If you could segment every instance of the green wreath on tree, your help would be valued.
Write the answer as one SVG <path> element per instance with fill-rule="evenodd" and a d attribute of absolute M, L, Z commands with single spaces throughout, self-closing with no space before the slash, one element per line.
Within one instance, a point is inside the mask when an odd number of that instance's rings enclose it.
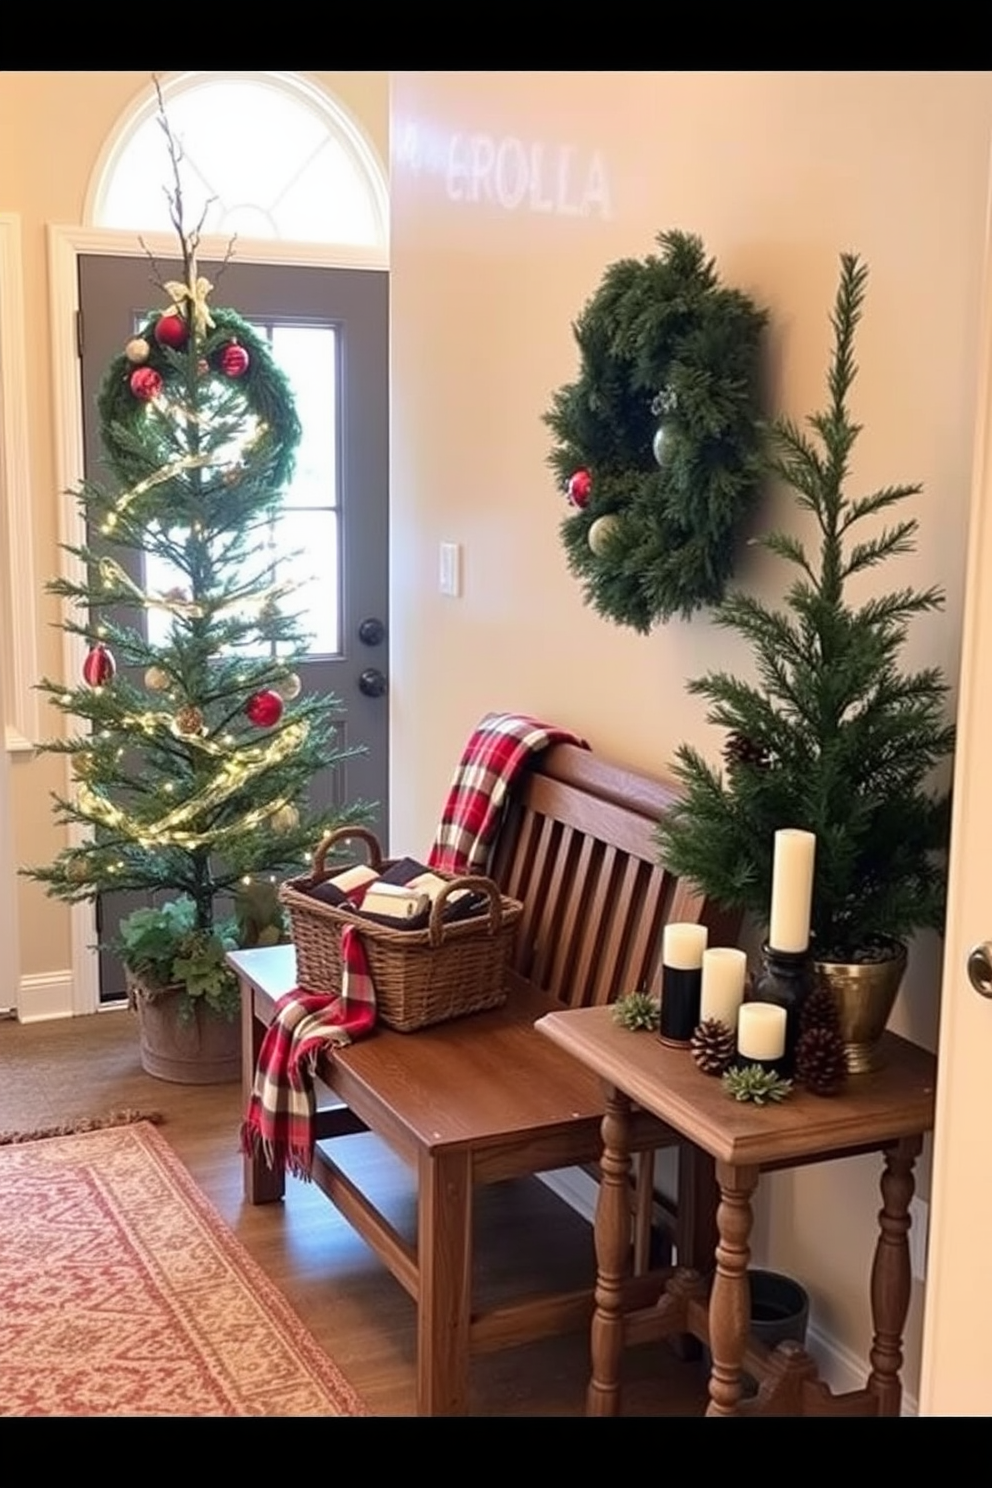
<path fill-rule="evenodd" d="M 645 634 L 658 622 L 720 602 L 732 573 L 736 541 L 760 485 L 759 348 L 767 315 L 741 292 L 723 286 L 698 237 L 673 229 L 656 237 L 663 254 L 614 262 L 572 329 L 582 357 L 579 379 L 557 390 L 543 419 L 557 440 L 548 458 L 572 509 L 560 524 L 569 569 L 583 582 L 586 601 L 605 617 Z"/>
<path fill-rule="evenodd" d="M 267 340 L 236 312 L 226 308 L 206 308 L 205 292 L 198 322 L 194 311 L 195 333 L 191 334 L 190 317 L 175 306 L 154 314 L 107 368 L 98 398 L 105 459 L 121 482 L 133 487 L 147 471 L 156 412 L 160 431 L 159 459 L 164 466 L 176 452 L 174 429 L 168 410 L 157 410 L 157 400 L 181 395 L 186 384 L 187 358 L 196 357 L 198 376 L 212 379 L 215 416 L 235 423 L 247 414 L 257 419 L 258 434 L 252 458 L 266 463 L 269 482 L 277 496 L 291 478 L 301 431 L 290 386 L 284 372 L 274 363 Z M 134 515 L 140 510 L 141 496 L 147 496 L 156 515 L 161 516 L 161 493 L 150 486 L 135 497 Z M 176 513 L 178 521 L 190 514 Z M 230 483 L 236 472 L 226 473 Z M 182 286 L 169 284 L 173 292 Z"/>

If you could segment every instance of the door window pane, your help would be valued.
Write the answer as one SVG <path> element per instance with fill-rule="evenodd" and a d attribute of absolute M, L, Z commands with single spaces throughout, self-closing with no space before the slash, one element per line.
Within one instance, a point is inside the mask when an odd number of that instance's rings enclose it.
<path fill-rule="evenodd" d="M 254 574 L 262 562 L 271 562 L 273 583 L 300 583 L 301 590 L 288 597 L 285 607 L 304 616 L 304 627 L 312 637 L 309 655 L 340 655 L 341 601 L 338 490 L 338 334 L 335 326 L 278 324 L 270 326 L 255 324 L 255 329 L 270 340 L 274 359 L 290 383 L 302 429 L 293 480 L 284 493 L 283 510 L 246 569 Z M 184 586 L 184 577 L 179 570 L 152 555 L 145 555 L 145 587 L 159 595 Z M 153 645 L 165 645 L 171 621 L 168 611 L 152 607 L 148 612 L 148 638 Z"/>

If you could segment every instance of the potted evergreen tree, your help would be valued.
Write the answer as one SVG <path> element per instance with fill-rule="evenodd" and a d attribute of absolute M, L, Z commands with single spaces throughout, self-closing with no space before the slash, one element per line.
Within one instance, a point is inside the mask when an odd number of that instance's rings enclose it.
<path fill-rule="evenodd" d="M 86 523 L 86 541 L 67 549 L 79 560 L 81 575 L 52 580 L 48 589 L 68 601 L 62 626 L 89 645 L 81 679 L 71 684 L 45 678 L 40 685 L 57 709 L 82 727 L 41 746 L 69 758 L 71 790 L 55 799 L 57 819 L 80 830 L 51 864 L 24 870 L 56 897 L 71 902 L 133 892 L 141 905 L 105 938 L 123 959 L 142 1030 L 142 1064 L 152 1074 L 193 1084 L 239 1076 L 237 981 L 223 959 L 231 947 L 268 943 L 283 932 L 273 881 L 301 869 L 319 838 L 337 827 L 368 821 L 368 804 L 317 801 L 310 788 L 315 776 L 356 752 L 338 743 L 339 698 L 305 691 L 298 670 L 307 652 L 304 617 L 292 613 L 293 582 L 285 578 L 273 545 L 273 528 L 293 467 L 301 430 L 290 385 L 271 355 L 266 337 L 233 310 L 215 307 L 195 261 L 200 231 L 184 229 L 178 148 L 162 115 L 176 182 L 169 199 L 182 253 L 182 280 L 158 282 L 164 300 L 109 365 L 98 397 L 106 482 L 85 481 L 75 494 Z"/>
<path fill-rule="evenodd" d="M 898 664 L 911 619 L 942 607 L 941 590 L 902 588 L 856 602 L 848 591 L 852 578 L 913 549 L 917 523 L 910 517 L 865 531 L 862 526 L 921 491 L 918 485 L 892 485 L 858 497 L 847 495 L 851 454 L 860 431 L 849 412 L 848 398 L 856 373 L 853 344 L 863 305 L 868 268 L 854 255 L 844 254 L 832 320 L 834 336 L 826 409 L 808 418 L 806 431 L 784 417 L 770 427 L 769 472 L 793 489 L 800 508 L 813 516 L 818 534 L 817 552 L 788 531 L 772 531 L 757 541 L 793 567 L 794 576 L 780 609 L 737 591 L 715 611 L 714 622 L 743 636 L 753 648 L 757 682 L 716 671 L 688 684 L 711 703 L 707 720 L 727 730 L 722 772 L 687 744 L 679 747 L 675 772 L 686 791 L 658 831 L 666 863 L 718 902 L 745 911 L 767 925 L 771 893 L 774 831 L 782 827 L 804 828 L 817 836 L 810 942 L 818 976 L 836 993 L 851 1073 L 871 1068 L 905 968 L 907 938 L 919 928 L 943 929 L 949 796 L 932 784 L 934 770 L 953 750 L 954 732 L 946 710 L 947 685 L 936 667 L 907 674 Z"/>

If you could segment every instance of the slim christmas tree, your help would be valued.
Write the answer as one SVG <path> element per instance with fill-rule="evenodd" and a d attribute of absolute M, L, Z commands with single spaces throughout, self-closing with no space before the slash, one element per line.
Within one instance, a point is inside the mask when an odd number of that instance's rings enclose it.
<path fill-rule="evenodd" d="M 233 932 L 229 922 L 218 936 L 219 916 L 237 888 L 297 871 L 324 831 L 368 818 L 365 807 L 317 808 L 308 803 L 308 787 L 317 772 L 340 762 L 347 754 L 334 743 L 338 698 L 303 694 L 297 669 L 306 653 L 302 618 L 291 611 L 292 586 L 275 581 L 270 539 L 301 433 L 290 388 L 262 336 L 233 311 L 210 306 L 211 286 L 196 267 L 199 232 L 184 230 L 179 152 L 162 114 L 175 180 L 168 199 L 182 249 L 183 279 L 159 285 L 170 304 L 150 318 L 107 369 L 99 397 L 101 437 L 109 482 L 86 480 L 75 494 L 88 525 L 86 544 L 67 548 L 85 567 L 84 579 L 57 578 L 47 587 L 70 602 L 63 628 L 86 639 L 89 649 L 80 683 L 69 686 L 46 678 L 40 685 L 58 709 L 84 727 L 42 748 L 69 756 L 74 790 L 55 799 L 58 821 L 83 827 L 86 839 L 63 849 L 51 865 L 28 870 L 55 896 L 68 901 L 93 900 L 106 891 L 173 892 L 182 900 L 178 917 L 217 958 Z M 147 582 L 155 561 L 167 565 L 177 582 L 163 593 Z M 211 992 L 231 992 L 233 979 L 216 974 L 208 980 Z M 149 639 L 147 619 L 158 616 L 161 640 Z"/>
<path fill-rule="evenodd" d="M 853 338 L 862 310 L 868 269 L 854 255 L 844 254 L 832 321 L 835 336 L 826 409 L 807 419 L 809 433 L 784 418 L 773 426 L 771 472 L 795 491 L 798 506 L 814 518 L 818 544 L 815 552 L 787 531 L 771 532 L 759 541 L 793 568 L 794 578 L 779 609 L 741 592 L 730 595 L 714 615 L 715 623 L 739 633 L 754 649 L 757 685 L 721 671 L 692 681 L 689 689 L 710 701 L 709 721 L 728 730 L 722 774 L 689 745 L 678 749 L 676 771 L 686 791 L 659 831 L 665 862 L 719 903 L 748 911 L 767 924 L 771 893 L 774 831 L 784 827 L 804 828 L 817 835 L 811 926 L 818 960 L 848 962 L 881 957 L 887 939 L 902 938 L 921 927 L 943 928 L 945 881 L 943 859 L 949 826 L 948 795 L 935 787 L 930 774 L 953 749 L 954 730 L 946 715 L 946 685 L 938 668 L 906 673 L 898 664 L 911 619 L 942 607 L 941 590 L 903 588 L 855 602 L 849 592 L 850 580 L 912 549 L 917 523 L 907 517 L 860 537 L 861 526 L 920 492 L 919 485 L 894 485 L 857 497 L 847 494 L 851 455 L 861 427 L 851 419 L 847 401 L 856 373 Z"/>

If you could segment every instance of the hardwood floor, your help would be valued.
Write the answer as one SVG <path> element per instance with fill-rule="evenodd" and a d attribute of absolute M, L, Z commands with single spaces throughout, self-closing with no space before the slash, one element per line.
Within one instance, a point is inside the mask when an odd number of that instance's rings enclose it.
<path fill-rule="evenodd" d="M 414 1414 L 415 1311 L 411 1300 L 317 1189 L 290 1179 L 285 1203 L 256 1207 L 243 1202 L 237 1135 L 242 1105 L 239 1085 L 183 1087 L 150 1078 L 139 1067 L 137 1024 L 126 1011 L 107 1011 L 88 1017 L 29 1025 L 0 1021 L 0 1130 L 30 1130 L 127 1107 L 162 1112 L 161 1130 L 206 1195 L 311 1329 L 376 1415 L 401 1416 Z M 483 1243 L 476 1281 L 481 1293 L 498 1298 L 512 1276 L 515 1285 L 578 1284 L 593 1272 L 591 1227 L 534 1179 L 487 1188 L 477 1202 L 477 1229 Z M 581 1332 L 475 1360 L 472 1370 L 471 1409 L 480 1416 L 582 1416 L 589 1357 L 587 1333 Z M 631 1349 L 624 1361 L 624 1411 L 630 1415 L 700 1415 L 707 1399 L 701 1365 L 680 1363 L 662 1344 Z M 395 1224 L 413 1237 L 413 1189 L 405 1169 L 373 1137 L 353 1137 L 354 1162 L 375 1185 Z"/>

